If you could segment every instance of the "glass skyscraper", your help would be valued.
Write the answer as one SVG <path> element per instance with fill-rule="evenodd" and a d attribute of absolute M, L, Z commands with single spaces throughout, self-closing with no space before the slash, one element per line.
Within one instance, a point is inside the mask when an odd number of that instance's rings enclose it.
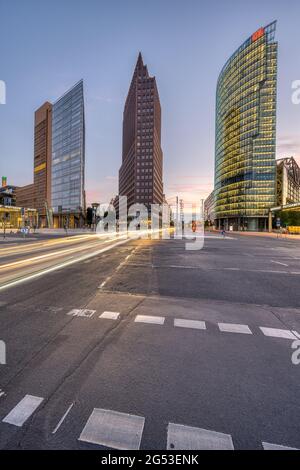
<path fill-rule="evenodd" d="M 77 227 L 81 225 L 85 207 L 85 190 L 84 186 L 85 176 L 85 133 L 84 102 L 83 81 L 81 80 L 58 100 L 54 104 L 52 110 L 52 146 L 51 199 L 55 226 L 63 226 L 65 223 L 71 227 Z"/>
<path fill-rule="evenodd" d="M 276 204 L 276 111 L 277 89 L 277 57 L 278 45 L 275 41 L 276 21 L 266 27 L 260 29 L 242 44 L 225 65 L 218 80 L 216 102 L 216 138 L 215 161 L 215 214 L 218 227 L 227 229 L 231 226 L 237 230 L 266 230 L 269 209 Z"/>

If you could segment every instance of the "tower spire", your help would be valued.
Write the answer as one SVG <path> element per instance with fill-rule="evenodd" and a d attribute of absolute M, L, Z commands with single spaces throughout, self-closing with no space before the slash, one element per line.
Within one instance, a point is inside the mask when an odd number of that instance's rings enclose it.
<path fill-rule="evenodd" d="M 142 54 L 143 53 L 139 52 L 136 66 L 136 69 L 139 69 L 143 67 L 144 65 L 143 61 Z"/>

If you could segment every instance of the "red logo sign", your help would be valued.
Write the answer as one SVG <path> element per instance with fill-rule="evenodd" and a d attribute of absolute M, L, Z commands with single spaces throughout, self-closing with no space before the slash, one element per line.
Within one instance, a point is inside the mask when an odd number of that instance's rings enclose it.
<path fill-rule="evenodd" d="M 260 38 L 264 36 L 265 30 L 264 28 L 260 28 L 259 30 L 255 32 L 252 36 L 252 41 L 254 42 L 258 40 Z"/>

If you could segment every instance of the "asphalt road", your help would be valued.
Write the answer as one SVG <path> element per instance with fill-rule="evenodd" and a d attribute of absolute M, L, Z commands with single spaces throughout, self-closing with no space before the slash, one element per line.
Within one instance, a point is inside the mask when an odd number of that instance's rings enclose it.
<path fill-rule="evenodd" d="M 207 237 L 202 251 L 186 251 L 183 240 L 134 240 L 118 245 L 119 240 L 99 240 L 88 238 L 51 243 L 41 246 L 27 245 L 27 253 L 18 243 L 10 253 L 8 245 L 0 246 L 0 339 L 6 343 L 6 365 L 0 365 L 0 449 L 91 449 L 124 448 L 159 449 L 205 448 L 263 449 L 271 445 L 300 448 L 300 366 L 292 363 L 292 345 L 300 332 L 300 245 L 297 241 L 237 235 L 223 239 L 217 235 Z"/>

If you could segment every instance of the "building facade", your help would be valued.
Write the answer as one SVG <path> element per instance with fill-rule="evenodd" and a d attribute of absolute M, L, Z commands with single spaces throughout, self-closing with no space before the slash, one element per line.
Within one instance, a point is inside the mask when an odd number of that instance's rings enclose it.
<path fill-rule="evenodd" d="M 73 228 L 80 227 L 84 223 L 85 203 L 85 132 L 84 101 L 83 81 L 81 80 L 57 101 L 54 104 L 52 110 L 52 141 L 51 184 L 51 205 L 53 212 L 54 227 L 62 227 L 66 225 Z"/>
<path fill-rule="evenodd" d="M 277 55 L 278 45 L 275 39 L 276 21 L 268 26 L 260 29 L 244 42 L 241 46 L 231 57 L 225 65 L 219 77 L 216 98 L 216 138 L 215 161 L 215 214 L 218 227 L 227 229 L 231 226 L 236 230 L 267 230 L 268 210 L 276 203 L 276 110 L 277 88 Z"/>
<path fill-rule="evenodd" d="M 51 166 L 52 144 L 52 106 L 49 102 L 45 102 L 35 113 L 34 134 L 34 190 L 35 194 L 33 207 L 37 209 L 39 216 L 39 225 L 42 227 L 48 227 L 48 210 L 51 205 Z"/>
<path fill-rule="evenodd" d="M 24 227 L 29 227 L 33 228 L 38 226 L 38 213 L 36 209 L 32 209 L 28 208 L 26 209 L 19 207 L 8 206 L 0 205 L 0 229 L 20 229 Z"/>
<path fill-rule="evenodd" d="M 210 226 L 214 225 L 215 219 L 215 195 L 213 190 L 212 192 L 204 202 L 204 214 L 205 222 L 209 224 Z"/>
<path fill-rule="evenodd" d="M 7 184 L 7 180 L 1 180 L 5 183 L 0 189 L 0 205 L 16 207 L 16 191 L 17 187 L 15 186 L 9 185 Z"/>
<path fill-rule="evenodd" d="M 16 188 L 16 206 L 20 208 L 26 208 L 35 209 L 35 189 L 34 184 L 30 184 L 25 186 Z"/>
<path fill-rule="evenodd" d="M 277 160 L 277 206 L 283 206 L 296 203 L 300 203 L 300 169 L 297 163 L 293 157 Z"/>
<path fill-rule="evenodd" d="M 127 196 L 128 200 L 128 207 L 136 203 L 144 204 L 149 209 L 152 204 L 162 204 L 163 200 L 163 153 L 161 147 L 161 109 L 159 95 L 155 77 L 150 77 L 148 71 L 147 67 L 143 62 L 141 54 L 139 54 L 137 62 L 124 108 L 123 123 L 122 163 L 119 173 L 119 196 Z"/>

